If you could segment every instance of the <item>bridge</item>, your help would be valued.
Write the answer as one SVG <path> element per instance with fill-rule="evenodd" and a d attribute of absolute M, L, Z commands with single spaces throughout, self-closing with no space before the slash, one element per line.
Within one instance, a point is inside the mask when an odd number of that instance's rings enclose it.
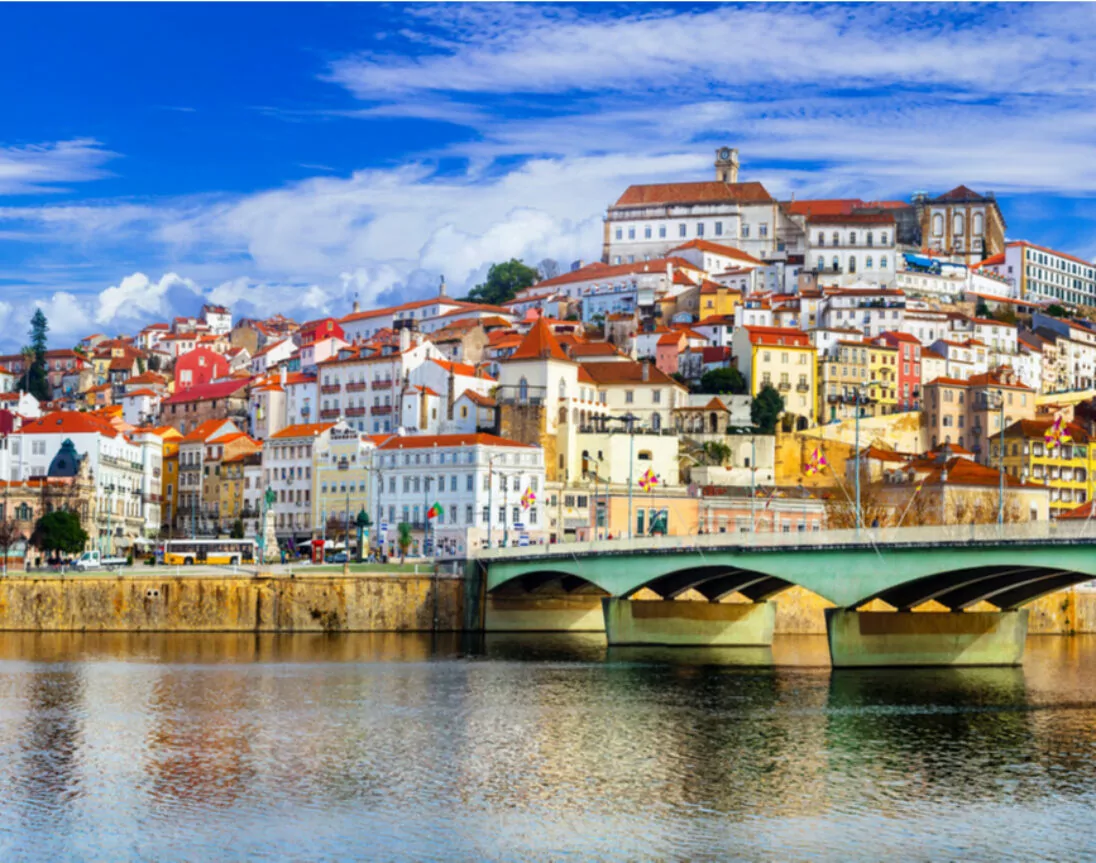
<path fill-rule="evenodd" d="M 760 533 L 657 537 L 487 550 L 475 558 L 485 573 L 487 628 L 568 629 L 599 604 L 609 644 L 754 645 L 771 643 L 775 611 L 772 597 L 796 584 L 835 604 L 825 620 L 834 665 L 1020 664 L 1027 630 L 1027 603 L 1053 591 L 1096 578 L 1096 523 L 1037 522 L 1005 525 L 959 525 L 788 533 Z M 861 608 L 877 599 L 895 610 L 870 612 Z M 697 591 L 708 602 L 680 601 L 686 591 Z M 948 611 L 913 611 L 929 602 Z M 654 593 L 660 599 L 635 599 L 641 591 Z"/>

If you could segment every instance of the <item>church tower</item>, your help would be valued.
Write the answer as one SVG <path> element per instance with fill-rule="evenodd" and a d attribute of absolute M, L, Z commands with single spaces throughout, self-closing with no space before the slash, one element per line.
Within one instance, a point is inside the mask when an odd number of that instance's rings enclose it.
<path fill-rule="evenodd" d="M 722 147 L 716 151 L 715 169 L 717 181 L 733 184 L 738 182 L 739 161 L 737 148 Z"/>

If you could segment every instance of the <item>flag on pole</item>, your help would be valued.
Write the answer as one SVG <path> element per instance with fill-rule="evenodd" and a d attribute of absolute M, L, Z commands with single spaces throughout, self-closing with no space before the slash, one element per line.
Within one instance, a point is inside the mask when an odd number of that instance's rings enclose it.
<path fill-rule="evenodd" d="M 1047 431 L 1044 438 L 1047 446 L 1052 449 L 1057 446 L 1061 446 L 1071 441 L 1071 437 L 1064 429 L 1061 415 L 1057 415 L 1053 424 Z"/>
<path fill-rule="evenodd" d="M 429 509 L 427 512 L 427 518 L 432 519 L 442 515 L 443 511 L 441 504 L 436 501 Z"/>
<path fill-rule="evenodd" d="M 657 477 L 650 468 L 641 477 L 639 481 L 639 486 L 645 491 L 651 491 L 659 481 Z"/>
<path fill-rule="evenodd" d="M 809 475 L 814 475 L 819 473 L 829 465 L 823 453 L 816 447 L 805 468 L 805 472 Z"/>
<path fill-rule="evenodd" d="M 536 502 L 536 495 L 531 489 L 527 489 L 521 499 L 521 504 L 522 508 L 527 509 L 534 503 Z"/>

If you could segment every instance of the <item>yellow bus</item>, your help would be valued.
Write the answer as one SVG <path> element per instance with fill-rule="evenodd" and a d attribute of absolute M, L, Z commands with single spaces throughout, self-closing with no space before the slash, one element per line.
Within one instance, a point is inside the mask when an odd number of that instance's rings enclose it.
<path fill-rule="evenodd" d="M 257 545 L 255 539 L 176 539 L 164 541 L 162 556 L 164 565 L 237 565 L 255 563 Z"/>

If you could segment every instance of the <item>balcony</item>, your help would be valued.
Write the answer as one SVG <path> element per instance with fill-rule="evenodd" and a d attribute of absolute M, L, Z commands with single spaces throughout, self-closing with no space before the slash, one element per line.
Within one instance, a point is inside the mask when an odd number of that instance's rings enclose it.
<path fill-rule="evenodd" d="M 791 388 L 791 383 L 786 381 L 782 381 L 777 385 L 777 389 L 782 392 L 790 392 Z"/>
<path fill-rule="evenodd" d="M 330 419 L 334 420 L 339 418 L 340 414 L 340 410 L 336 407 L 331 409 L 324 409 L 319 412 L 320 419 Z"/>
<path fill-rule="evenodd" d="M 376 380 L 372 382 L 372 390 L 379 390 L 390 389 L 393 384 L 393 380 L 389 379 L 387 380 Z"/>
<path fill-rule="evenodd" d="M 367 383 L 363 381 L 358 382 L 353 382 L 346 384 L 346 392 L 359 392 L 367 390 Z"/>
<path fill-rule="evenodd" d="M 321 394 L 333 394 L 341 392 L 341 384 L 327 384 L 320 387 Z"/>
<path fill-rule="evenodd" d="M 391 414 L 393 409 L 391 405 L 380 405 L 376 406 L 373 406 L 371 411 L 374 416 L 382 416 Z"/>
<path fill-rule="evenodd" d="M 365 416 L 366 412 L 366 408 L 358 406 L 360 407 L 353 407 L 347 408 L 346 413 L 346 417 L 360 417 Z"/>
<path fill-rule="evenodd" d="M 796 391 L 800 393 L 806 393 L 810 391 L 810 387 L 809 384 L 804 383 L 800 383 L 796 385 Z"/>

